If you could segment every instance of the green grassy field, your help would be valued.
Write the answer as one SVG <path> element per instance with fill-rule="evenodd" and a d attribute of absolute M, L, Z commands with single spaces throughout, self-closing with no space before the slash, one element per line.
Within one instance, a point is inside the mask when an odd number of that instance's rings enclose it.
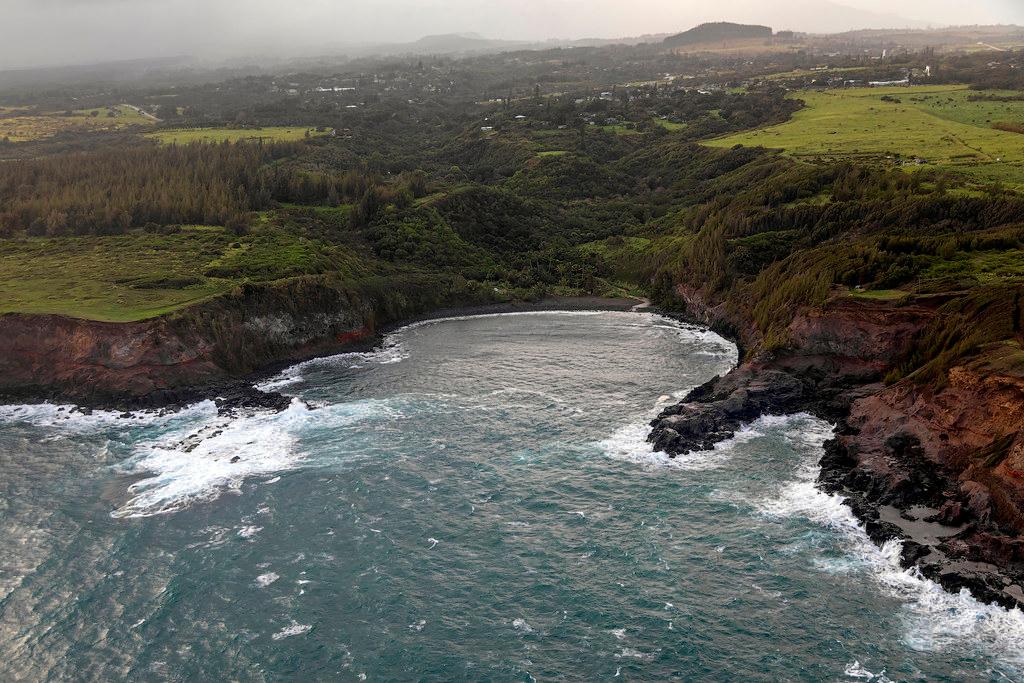
<path fill-rule="evenodd" d="M 173 129 L 153 132 L 147 135 L 165 144 L 213 143 L 249 141 L 284 142 L 301 140 L 308 136 L 318 136 L 327 134 L 308 127 L 266 127 L 241 129 L 217 128 Z"/>
<path fill-rule="evenodd" d="M 121 236 L 17 239 L 0 240 L 0 313 L 15 312 L 64 315 L 113 322 L 134 321 L 156 316 L 228 291 L 244 281 L 268 281 L 305 274 L 331 271 L 354 272 L 354 258 L 329 245 L 270 228 L 239 238 L 216 226 L 188 226 L 173 234 L 159 235 L 137 232 Z"/>
<path fill-rule="evenodd" d="M 152 125 L 156 120 L 127 105 L 116 105 L 109 107 L 102 107 L 94 109 L 77 110 L 73 112 L 74 117 L 90 118 L 100 123 L 114 123 L 119 126 L 140 125 Z"/>
<path fill-rule="evenodd" d="M 597 127 L 606 132 L 613 133 L 619 135 L 639 135 L 642 133 L 635 129 L 622 124 L 618 124 L 614 125 L 601 125 Z"/>
<path fill-rule="evenodd" d="M 1024 279 L 1024 251 L 1018 250 L 1007 250 L 1009 251 L 959 252 L 947 260 L 936 261 L 923 275 L 923 277 L 937 278 L 954 276 L 971 278 L 984 285 L 996 284 L 1010 281 L 1017 282 Z"/>
<path fill-rule="evenodd" d="M 1024 135 L 992 128 L 996 122 L 1024 123 L 1024 102 L 969 101 L 971 96 L 980 94 L 960 86 L 924 87 L 926 86 L 795 92 L 792 96 L 803 100 L 807 106 L 786 123 L 762 129 L 719 138 L 707 144 L 719 147 L 731 147 L 738 144 L 782 149 L 796 157 L 825 158 L 849 157 L 882 163 L 911 163 L 919 157 L 927 164 L 956 170 L 983 182 L 999 181 L 1018 186 L 1024 185 Z M 882 101 L 884 95 L 897 101 Z"/>
<path fill-rule="evenodd" d="M 654 123 L 659 126 L 673 132 L 684 130 L 689 126 L 685 123 L 678 123 L 658 118 L 654 119 Z"/>
<path fill-rule="evenodd" d="M 876 290 L 851 290 L 849 295 L 855 298 L 886 301 L 897 301 L 909 297 L 910 293 L 904 290 L 892 289 L 880 289 Z"/>

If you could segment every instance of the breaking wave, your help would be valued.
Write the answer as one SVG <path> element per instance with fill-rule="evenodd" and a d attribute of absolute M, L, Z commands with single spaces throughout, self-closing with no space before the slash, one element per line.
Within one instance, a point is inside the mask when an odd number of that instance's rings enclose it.
<path fill-rule="evenodd" d="M 146 517 L 176 512 L 196 503 L 213 501 L 225 492 L 239 492 L 244 481 L 263 476 L 272 482 L 272 475 L 297 468 L 306 462 L 308 455 L 300 444 L 300 437 L 305 429 L 315 426 L 339 428 L 379 416 L 392 414 L 387 405 L 380 401 L 363 401 L 338 404 L 316 410 L 296 398 L 285 411 L 209 420 L 202 427 L 179 430 L 139 445 L 134 455 L 117 467 L 125 474 L 143 477 L 127 489 L 132 498 L 110 514 L 116 518 Z"/>
<path fill-rule="evenodd" d="M 805 455 L 793 479 L 785 482 L 777 494 L 754 502 L 758 514 L 777 519 L 797 518 L 807 520 L 838 535 L 843 550 L 859 568 L 863 568 L 885 593 L 903 602 L 901 618 L 905 627 L 904 643 L 914 650 L 936 652 L 952 648 L 980 647 L 988 654 L 1024 667 L 1024 653 L 1019 646 L 1024 640 L 1024 614 L 1018 609 L 1008 610 L 1000 606 L 984 604 L 973 598 L 966 588 L 956 593 L 947 592 L 938 584 L 922 576 L 915 568 L 903 569 L 900 564 L 902 544 L 892 540 L 879 547 L 869 537 L 861 524 L 841 497 L 823 492 L 815 484 L 821 469 L 818 464 L 824 442 L 832 437 L 832 427 L 825 422 L 806 418 L 783 434 Z M 828 564 L 819 564 L 820 568 L 828 570 Z"/>
<path fill-rule="evenodd" d="M 74 434 L 83 434 L 112 429 L 120 431 L 184 422 L 214 416 L 217 411 L 213 401 L 202 401 L 179 410 L 149 411 L 131 411 L 89 410 L 70 405 L 46 403 L 18 405 L 0 405 L 0 424 L 23 424 L 35 427 L 43 427 Z"/>
<path fill-rule="evenodd" d="M 647 422 L 637 423 L 621 428 L 606 439 L 596 444 L 608 457 L 652 469 L 668 468 L 689 471 L 703 471 L 716 469 L 726 466 L 732 458 L 735 450 L 738 446 L 768 435 L 772 431 L 807 420 L 807 415 L 765 416 L 742 427 L 732 438 L 719 443 L 709 450 L 691 452 L 671 458 L 665 453 L 657 452 L 647 439 L 652 430 Z"/>

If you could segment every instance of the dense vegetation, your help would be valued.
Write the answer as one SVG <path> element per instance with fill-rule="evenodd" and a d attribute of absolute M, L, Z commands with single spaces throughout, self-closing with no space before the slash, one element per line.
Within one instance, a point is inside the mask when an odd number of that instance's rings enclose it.
<path fill-rule="evenodd" d="M 699 288 L 709 300 L 722 303 L 733 321 L 753 326 L 754 352 L 783 348 L 796 311 L 842 296 L 899 304 L 924 297 L 941 312 L 925 343 L 891 377 L 939 381 L 949 364 L 996 344 L 1019 344 L 1024 273 L 1024 140 L 1014 128 L 1024 116 L 1020 93 L 981 89 L 1019 73 L 1013 52 L 995 67 L 976 56 L 896 55 L 873 63 L 851 54 L 826 71 L 810 71 L 821 56 L 791 53 L 738 58 L 614 47 L 412 62 L 397 60 L 342 74 L 289 74 L 287 82 L 260 76 L 140 94 L 160 98 L 159 119 L 143 130 L 87 127 L 0 147 L 0 311 L 55 312 L 112 320 L 141 319 L 226 293 L 245 283 L 331 276 L 348 283 L 399 281 L 450 283 L 499 298 L 581 293 L 649 295 L 665 306 L 678 306 L 677 285 Z M 820 86 L 818 79 L 907 75 L 933 62 L 936 84 L 960 76 L 960 86 L 789 92 L 783 85 Z M 62 95 L 37 93 L 35 102 L 0 112 L 11 119 L 60 110 Z M 102 94 L 76 93 L 86 106 L 100 107 Z M 665 77 L 669 70 L 690 69 L 692 75 Z"/>

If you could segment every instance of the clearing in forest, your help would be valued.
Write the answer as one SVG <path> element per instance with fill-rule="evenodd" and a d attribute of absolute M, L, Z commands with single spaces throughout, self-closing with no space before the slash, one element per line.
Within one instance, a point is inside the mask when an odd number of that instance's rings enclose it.
<path fill-rule="evenodd" d="M 218 226 L 179 226 L 169 234 L 151 234 L 137 229 L 120 236 L 44 237 L 0 239 L 0 313 L 62 314 L 74 317 L 113 322 L 135 321 L 157 316 L 229 291 L 243 282 L 271 281 L 303 275 L 327 272 L 352 272 L 351 257 L 346 250 L 311 239 L 305 239 L 274 228 L 259 229 L 239 237 Z"/>
<path fill-rule="evenodd" d="M 869 88 L 795 92 L 790 96 L 803 100 L 807 106 L 785 123 L 712 140 L 706 144 L 721 147 L 740 145 L 782 149 L 792 156 L 808 158 L 854 158 L 888 164 L 939 166 L 965 173 L 979 182 L 997 181 L 1024 187 L 1024 102 L 1005 92 L 969 90 L 965 85 Z"/>
<path fill-rule="evenodd" d="M 0 107 L 0 140 L 6 139 L 10 142 L 22 142 L 49 138 L 66 131 L 93 131 L 122 129 L 131 126 L 152 125 L 154 121 L 131 106 L 125 105 L 113 105 L 84 110 L 57 112 L 39 112 L 30 107 L 16 106 Z"/>
<path fill-rule="evenodd" d="M 164 130 L 151 133 L 147 135 L 165 144 L 214 143 L 248 141 L 279 142 L 297 141 L 309 137 L 325 135 L 329 133 L 308 127 L 265 127 L 261 128 L 199 128 L 189 129 L 185 128 Z"/>

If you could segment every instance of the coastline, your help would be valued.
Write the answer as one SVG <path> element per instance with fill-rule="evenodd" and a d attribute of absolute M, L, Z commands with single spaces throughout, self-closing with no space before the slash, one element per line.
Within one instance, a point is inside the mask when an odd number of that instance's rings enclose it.
<path fill-rule="evenodd" d="M 345 346 L 294 360 L 273 362 L 236 381 L 240 387 L 249 387 L 263 382 L 291 366 L 304 362 L 346 353 L 368 352 L 378 348 L 388 335 L 414 324 L 451 318 L 521 313 L 598 311 L 615 312 L 647 311 L 658 312 L 647 299 L 588 296 L 574 297 L 566 296 L 551 296 L 535 301 L 517 301 L 458 306 L 447 306 L 387 324 L 374 331 L 372 336 L 354 341 Z"/>
<path fill-rule="evenodd" d="M 871 422 L 857 407 L 887 392 L 880 377 L 913 343 L 928 316 L 926 309 L 895 312 L 847 305 L 800 315 L 793 328 L 799 343 L 784 351 L 757 355 L 693 391 L 682 402 L 665 410 L 652 424 L 650 440 L 657 451 L 674 455 L 711 448 L 762 415 L 808 412 L 837 425 L 836 436 L 826 444 L 817 485 L 825 492 L 839 495 L 879 546 L 895 538 L 903 543 L 902 563 L 953 592 L 967 587 L 977 599 L 1009 608 L 1024 606 L 1024 546 L 1019 530 L 1007 528 L 994 512 L 991 492 L 971 479 L 966 485 L 921 446 L 922 437 L 900 431 L 883 440 L 881 457 L 865 459 L 864 421 Z M 236 377 L 147 396 L 84 402 L 52 392 L 0 397 L 0 403 L 68 402 L 85 413 L 95 409 L 172 411 L 211 398 L 223 414 L 247 408 L 284 410 L 292 399 L 276 392 L 259 390 L 254 386 L 296 363 L 342 353 L 366 351 L 377 347 L 388 333 L 416 323 L 454 317 L 556 311 L 652 311 L 715 330 L 742 348 L 753 341 L 748 329 L 722 317 L 689 291 L 687 313 L 662 312 L 641 298 L 551 297 L 536 301 L 442 305 L 379 324 L 367 324 L 365 317 L 346 320 L 347 329 L 326 342 L 303 347 Z"/>
<path fill-rule="evenodd" d="M 0 404 L 58 403 L 72 405 L 81 410 L 175 410 L 202 400 L 218 399 L 223 411 L 246 407 L 285 408 L 287 399 L 271 392 L 258 391 L 253 385 L 297 363 L 342 353 L 367 351 L 377 347 L 387 334 L 411 324 L 449 317 L 552 311 L 614 311 L 649 310 L 649 302 L 640 298 L 578 297 L 552 296 L 536 301 L 493 302 L 452 305 L 446 303 L 390 319 L 378 314 L 364 301 L 343 300 L 342 324 L 323 328 L 316 338 L 304 341 L 296 348 L 272 348 L 270 358 L 240 372 L 222 371 L 216 367 L 198 367 L 203 360 L 207 366 L 215 366 L 211 359 L 200 359 L 192 349 L 180 349 L 190 341 L 200 348 L 213 346 L 209 339 L 185 337 L 179 333 L 171 345 L 161 338 L 168 317 L 137 323 L 101 323 L 58 316 L 6 316 L 6 320 L 22 319 L 50 326 L 82 328 L 90 333 L 99 328 L 106 336 L 93 346 L 99 346 L 104 357 L 95 358 L 85 380 L 92 385 L 101 380 L 105 367 L 126 368 L 125 353 L 116 348 L 120 344 L 129 347 L 136 361 L 129 390 L 91 394 L 61 389 L 62 378 L 48 386 L 28 384 L 15 388 L 0 386 Z M 73 340 L 55 346 L 53 356 L 81 353 L 82 341 Z M 169 347 L 179 347 L 173 361 L 165 364 L 155 363 L 147 357 L 155 351 L 166 355 Z M 41 365 L 33 340 L 28 340 L 25 364 Z M 199 372 L 178 379 L 182 368 L 198 368 Z M 67 380 L 63 388 L 76 387 L 81 380 L 77 377 Z M 271 331 L 275 332 L 279 316 L 269 315 Z M 174 386 L 160 386 L 167 377 L 179 382 Z M 18 362 L 14 354 L 7 354 L 7 366 Z M 252 327 L 251 316 L 243 325 Z"/>
<path fill-rule="evenodd" d="M 1024 448 L 1024 379 L 1004 370 L 994 374 L 991 357 L 951 368 L 947 386 L 937 390 L 906 379 L 888 386 L 882 378 L 915 348 L 935 312 L 926 306 L 832 299 L 824 308 L 799 312 L 791 326 L 788 348 L 751 355 L 734 370 L 696 389 L 653 421 L 650 443 L 669 457 L 710 448 L 731 437 L 744 425 L 762 416 L 806 412 L 836 424 L 835 438 L 827 441 L 816 486 L 843 499 L 877 546 L 896 539 L 903 544 L 901 564 L 955 593 L 966 588 L 979 601 L 1011 609 L 1024 607 L 1024 485 L 1018 473 Z M 740 340 L 756 339 L 751 325 L 726 318 L 696 290 L 680 287 L 680 298 L 686 301 L 688 321 L 735 330 Z"/>

